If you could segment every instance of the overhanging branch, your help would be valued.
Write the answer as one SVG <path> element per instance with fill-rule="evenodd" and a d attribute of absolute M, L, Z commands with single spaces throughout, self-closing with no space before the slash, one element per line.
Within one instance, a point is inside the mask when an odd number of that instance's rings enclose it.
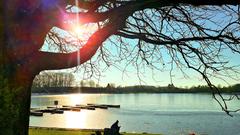
<path fill-rule="evenodd" d="M 39 52 L 36 57 L 38 62 L 36 63 L 42 63 L 40 67 L 39 65 L 38 71 L 46 70 L 59 69 L 69 68 L 74 67 L 83 63 L 87 61 L 92 58 L 92 57 L 105 40 L 115 33 L 117 30 L 121 29 L 123 22 L 120 22 L 120 24 L 113 24 L 111 23 L 95 32 L 89 39 L 87 43 L 79 50 L 71 53 L 57 53 L 43 52 Z"/>

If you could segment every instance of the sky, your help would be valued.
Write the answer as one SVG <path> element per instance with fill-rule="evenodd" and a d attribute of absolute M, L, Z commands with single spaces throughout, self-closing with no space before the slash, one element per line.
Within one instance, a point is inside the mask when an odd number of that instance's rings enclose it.
<path fill-rule="evenodd" d="M 170 70 L 168 69 L 161 71 L 148 68 L 146 69 L 144 73 L 140 75 L 140 79 L 135 68 L 131 67 L 130 68 L 127 72 L 125 70 L 124 72 L 114 67 L 110 67 L 109 69 L 104 72 L 102 72 L 102 77 L 101 75 L 100 80 L 92 78 L 96 82 L 100 81 L 99 82 L 100 86 L 105 86 L 109 83 L 113 83 L 117 86 L 122 86 L 143 85 L 164 86 L 166 86 L 171 83 L 170 74 Z M 188 87 L 202 85 L 206 85 L 206 83 L 198 73 L 192 70 L 188 69 L 184 69 L 184 72 L 189 76 L 184 76 L 180 70 L 176 68 L 174 68 L 172 72 L 172 82 L 175 86 L 180 87 Z M 239 83 L 239 81 L 224 77 L 224 79 L 226 79 L 228 83 L 225 82 L 220 79 L 215 78 L 211 78 L 212 82 L 217 85 L 226 86 L 230 84 L 231 85 Z M 240 57 L 236 55 L 236 56 L 231 57 L 231 60 L 234 65 L 240 65 L 239 59 Z M 83 75 L 82 76 L 83 72 L 74 73 L 77 80 L 81 80 Z"/>

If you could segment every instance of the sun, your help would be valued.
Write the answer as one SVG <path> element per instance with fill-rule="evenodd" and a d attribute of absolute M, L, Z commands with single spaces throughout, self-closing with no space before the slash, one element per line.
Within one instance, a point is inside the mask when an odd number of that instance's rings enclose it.
<path fill-rule="evenodd" d="M 82 37 L 86 34 L 88 33 L 85 33 L 89 30 L 86 28 L 83 27 L 85 26 L 75 25 L 73 27 L 72 25 L 72 30 L 70 31 L 74 32 L 72 33 L 78 37 Z"/>
<path fill-rule="evenodd" d="M 65 21 L 62 26 L 63 26 L 62 28 L 69 34 L 74 38 L 76 38 L 79 40 L 77 41 L 82 41 L 82 43 L 86 42 L 98 29 L 99 31 L 99 25 L 95 23 L 89 23 L 85 24 L 80 22 L 82 21 L 76 21 L 72 19 L 68 19 L 70 20 Z"/>
<path fill-rule="evenodd" d="M 79 35 L 82 33 L 82 28 L 79 26 L 75 26 L 73 32 L 74 30 L 74 34 L 75 32 L 78 36 Z"/>
<path fill-rule="evenodd" d="M 87 26 L 85 26 L 80 24 L 68 24 L 68 28 L 69 32 L 70 32 L 75 35 L 78 35 L 79 36 L 83 34 L 86 29 L 87 28 L 83 28 Z"/>
<path fill-rule="evenodd" d="M 93 33 L 97 31 L 97 29 L 98 29 L 96 24 L 83 25 L 79 24 L 75 24 L 71 26 L 71 33 L 77 37 L 79 39 L 84 41 L 85 40 L 89 39 L 89 38 Z"/>

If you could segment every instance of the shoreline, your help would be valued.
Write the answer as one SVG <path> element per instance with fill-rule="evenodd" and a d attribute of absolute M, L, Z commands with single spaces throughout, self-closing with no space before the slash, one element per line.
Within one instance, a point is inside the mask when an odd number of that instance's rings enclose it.
<path fill-rule="evenodd" d="M 98 92 L 95 93 L 89 92 L 90 93 L 86 92 L 63 92 L 65 93 L 57 92 L 51 92 L 47 93 L 31 93 L 32 95 L 30 96 L 40 96 L 44 95 L 42 96 L 47 95 L 58 95 L 73 94 L 197 94 L 212 95 L 212 93 L 210 92 L 154 92 L 156 93 L 152 92 L 141 92 L 133 93 L 135 92 L 129 93 L 114 93 Z M 233 93 L 221 92 L 221 94 L 230 95 L 240 95 L 240 92 L 237 93 Z"/>
<path fill-rule="evenodd" d="M 41 127 L 33 126 L 29 126 L 29 135 L 53 135 L 57 134 L 60 135 L 66 135 L 64 134 L 71 135 L 77 135 L 75 134 L 82 135 L 88 135 L 93 134 L 97 131 L 101 131 L 99 132 L 103 133 L 104 129 L 88 129 L 72 128 L 66 128 L 50 127 Z M 147 133 L 145 132 L 141 133 L 121 132 L 122 135 L 163 135 L 161 134 L 157 134 Z"/>
<path fill-rule="evenodd" d="M 54 127 L 47 127 L 33 126 L 29 126 L 29 129 L 38 129 L 49 130 L 53 130 L 68 131 L 103 131 L 103 129 L 88 129 L 74 128 L 68 128 Z"/>

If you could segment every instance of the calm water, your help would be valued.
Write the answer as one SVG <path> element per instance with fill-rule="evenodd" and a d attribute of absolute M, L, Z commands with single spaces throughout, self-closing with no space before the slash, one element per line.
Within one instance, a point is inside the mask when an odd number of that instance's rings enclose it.
<path fill-rule="evenodd" d="M 59 104 L 64 105 L 71 105 L 91 103 L 120 104 L 122 108 L 118 109 L 113 108 L 108 110 L 98 109 L 94 111 L 88 110 L 81 110 L 81 112 L 71 112 L 65 111 L 64 114 L 46 114 L 42 117 L 38 117 L 30 116 L 30 126 L 53 127 L 78 128 L 96 129 L 108 127 L 117 120 L 120 120 L 121 131 L 136 132 L 162 133 L 168 135 L 186 135 L 191 132 L 207 135 L 240 135 L 240 113 L 234 114 L 234 117 L 230 117 L 223 113 L 217 103 L 211 97 L 211 95 L 203 94 L 67 94 L 65 95 L 33 95 L 31 106 L 34 107 L 44 107 L 53 105 L 53 100 L 59 100 Z M 234 101 L 230 103 L 232 108 L 240 108 L 240 101 Z"/>

